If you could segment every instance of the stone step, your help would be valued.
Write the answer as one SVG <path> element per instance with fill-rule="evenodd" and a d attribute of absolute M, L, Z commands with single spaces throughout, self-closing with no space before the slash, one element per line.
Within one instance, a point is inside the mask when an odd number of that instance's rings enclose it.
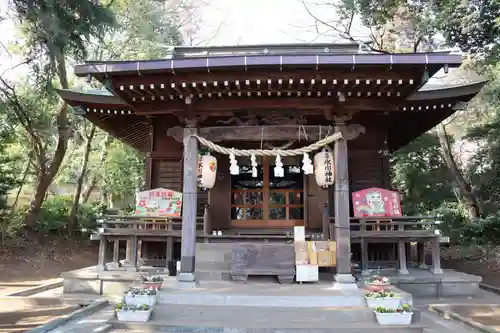
<path fill-rule="evenodd" d="M 372 310 L 363 307 L 353 308 L 331 308 L 327 307 L 305 308 L 275 307 L 254 307 L 234 306 L 230 307 L 218 306 L 186 306 L 169 304 L 171 305 L 157 305 L 154 310 L 150 321 L 146 323 L 131 323 L 119 322 L 115 320 L 111 321 L 114 329 L 142 332 L 207 332 L 290 333 L 321 333 L 334 332 L 339 333 L 383 332 L 394 332 L 423 333 L 423 327 L 419 325 L 411 325 L 403 327 L 385 327 L 378 325 Z"/>
<path fill-rule="evenodd" d="M 366 302 L 364 297 L 351 295 L 330 295 L 326 296 L 310 295 L 295 296 L 269 295 L 253 294 L 255 295 L 227 293 L 218 293 L 198 291 L 196 293 L 190 292 L 166 292 L 162 290 L 158 296 L 158 303 L 163 304 L 221 306 L 262 307 L 260 306 L 275 307 L 308 308 L 313 307 L 366 307 Z"/>

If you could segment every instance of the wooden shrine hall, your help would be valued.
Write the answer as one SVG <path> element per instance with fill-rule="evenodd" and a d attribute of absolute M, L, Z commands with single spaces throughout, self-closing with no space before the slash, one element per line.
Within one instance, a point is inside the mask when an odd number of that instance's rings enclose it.
<path fill-rule="evenodd" d="M 363 270 L 388 265 L 407 275 L 408 244 L 418 242 L 418 266 L 425 268 L 425 245 L 432 245 L 432 273 L 440 274 L 439 250 L 440 232 L 435 218 L 398 215 L 356 216 L 352 194 L 365 189 L 391 190 L 389 155 L 432 128 L 457 110 L 463 109 L 481 88 L 484 82 L 456 85 L 425 85 L 438 70 L 445 74 L 462 64 L 461 56 L 447 52 L 396 54 L 367 53 L 357 44 L 301 44 L 195 48 L 177 46 L 169 58 L 163 60 L 87 62 L 75 67 L 75 74 L 80 77 L 101 82 L 105 89 L 96 91 L 59 90 L 60 96 L 73 107 L 75 113 L 81 115 L 118 139 L 143 153 L 146 159 L 145 190 L 154 189 L 182 192 L 182 215 L 170 218 L 107 216 L 95 238 L 101 241 L 99 264 L 102 270 L 123 264 L 135 272 L 142 265 L 163 265 L 180 259 L 181 265 L 178 281 L 190 284 L 216 270 L 231 274 L 231 250 L 252 243 L 257 250 L 277 248 L 262 256 L 262 266 L 247 274 L 275 274 L 287 280 L 294 275 L 282 265 L 293 251 L 293 226 L 305 226 L 306 239 L 330 239 L 335 241 L 336 284 L 349 289 L 355 282 L 352 273 L 353 262 L 359 263 Z M 310 159 L 323 150 L 332 157 L 332 179 L 318 181 L 318 170 L 326 167 L 316 161 L 312 173 L 305 173 L 303 150 L 308 147 Z M 213 181 L 208 190 L 199 187 L 200 167 L 198 162 L 208 150 L 217 162 Z M 106 263 L 107 242 L 113 242 L 113 261 Z M 126 243 L 126 261 L 120 263 L 120 247 Z M 242 156 L 230 154 L 232 150 L 256 152 Z M 276 151 L 284 152 L 278 160 Z M 239 171 L 231 171 L 237 163 Z"/>

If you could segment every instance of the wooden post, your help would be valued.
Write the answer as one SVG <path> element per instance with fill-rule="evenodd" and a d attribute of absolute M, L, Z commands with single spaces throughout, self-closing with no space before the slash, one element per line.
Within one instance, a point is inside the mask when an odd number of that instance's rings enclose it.
<path fill-rule="evenodd" d="M 424 269 L 428 269 L 427 265 L 426 265 L 425 246 L 425 242 L 421 242 L 423 241 L 417 243 L 417 252 L 418 262 L 419 268 Z"/>
<path fill-rule="evenodd" d="M 362 237 L 361 242 L 361 263 L 362 275 L 365 276 L 369 276 L 370 274 L 369 266 L 368 264 L 369 260 L 368 255 L 368 241 Z"/>
<path fill-rule="evenodd" d="M 99 251 L 98 256 L 98 261 L 97 270 L 100 271 L 106 271 L 106 262 L 107 242 L 107 237 L 102 235 L 100 237 Z"/>
<path fill-rule="evenodd" d="M 138 248 L 138 241 L 137 236 L 132 236 L 131 245 L 131 251 L 130 264 L 127 268 L 127 271 L 133 272 L 137 272 L 138 268 L 137 266 Z"/>
<path fill-rule="evenodd" d="M 400 239 L 398 242 L 398 246 L 399 266 L 399 274 L 404 275 L 408 275 L 409 271 L 407 270 L 406 253 L 406 248 L 405 241 Z"/>
<path fill-rule="evenodd" d="M 123 261 L 123 265 L 128 265 L 130 264 L 132 248 L 132 243 L 131 239 L 130 239 L 126 241 L 126 249 L 125 260 Z"/>
<path fill-rule="evenodd" d="M 120 267 L 119 258 L 119 240 L 114 240 L 113 243 L 114 244 L 113 249 L 113 260 L 111 264 L 110 265 L 109 264 L 110 268 L 116 269 Z"/>
<path fill-rule="evenodd" d="M 431 272 L 434 274 L 443 274 L 443 270 L 441 269 L 440 258 L 440 246 L 439 239 L 436 237 L 432 242 L 432 265 Z"/>
<path fill-rule="evenodd" d="M 197 128 L 184 128 L 184 145 L 183 186 L 182 224 L 181 253 L 181 268 L 177 278 L 181 288 L 192 287 L 196 287 L 195 270 L 196 227 L 197 201 L 197 153 L 198 143 L 196 138 L 190 135 L 197 134 Z"/>
<path fill-rule="evenodd" d="M 206 236 L 210 234 L 212 232 L 210 222 L 211 222 L 210 219 L 209 210 L 210 206 L 209 204 L 205 204 L 204 210 L 203 223 L 203 227 L 204 235 Z"/>
<path fill-rule="evenodd" d="M 350 227 L 350 219 L 349 215 L 350 209 L 349 188 L 348 165 L 348 159 L 347 142 L 346 137 L 335 141 L 334 152 L 335 180 L 335 193 L 334 202 L 335 212 L 336 234 L 337 273 L 335 277 L 335 287 L 343 289 L 356 289 L 357 287 L 355 280 L 351 272 L 351 250 Z M 334 131 L 346 133 L 346 126 L 343 118 L 337 117 Z"/>
<path fill-rule="evenodd" d="M 326 203 L 324 203 L 324 207 L 322 217 L 322 229 L 323 235 L 325 240 L 332 239 L 334 238 L 330 235 L 329 229 L 330 219 L 328 209 L 328 204 Z"/>

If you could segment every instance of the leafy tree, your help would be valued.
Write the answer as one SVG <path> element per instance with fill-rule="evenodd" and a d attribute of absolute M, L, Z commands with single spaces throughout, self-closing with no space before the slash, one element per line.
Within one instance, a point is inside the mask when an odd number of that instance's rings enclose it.
<path fill-rule="evenodd" d="M 4 118 L 0 114 L 0 222 L 3 226 L 9 215 L 9 209 L 7 199 L 10 192 L 17 184 L 18 186 L 17 172 L 15 168 L 15 159 L 7 154 L 6 147 L 7 149 L 8 144 L 12 143 L 13 137 L 12 129 L 7 126 L 7 123 Z"/>
<path fill-rule="evenodd" d="M 143 188 L 145 167 L 143 158 L 138 152 L 122 143 L 115 141 L 111 146 L 109 150 L 108 155 L 104 168 L 103 182 L 102 184 L 104 191 L 110 195 L 112 204 L 116 200 L 133 196 L 137 191 Z"/>
<path fill-rule="evenodd" d="M 398 151 L 393 154 L 391 161 L 392 185 L 399 190 L 403 197 L 403 209 L 405 214 L 412 215 L 428 214 L 439 207 L 440 207 L 443 201 L 455 201 L 456 198 L 446 165 L 442 157 L 439 140 L 435 134 L 430 133 L 426 133 Z"/>
<path fill-rule="evenodd" d="M 58 79 L 60 86 L 65 89 L 69 88 L 69 81 L 66 68 L 67 56 L 76 59 L 84 59 L 86 55 L 86 41 L 93 38 L 98 39 L 108 27 L 114 25 L 114 17 L 112 12 L 95 1 L 82 0 L 70 1 L 48 0 L 11 0 L 12 9 L 14 14 L 14 20 L 18 22 L 23 38 L 20 42 L 25 60 L 32 70 L 39 92 L 43 95 L 49 94 L 54 78 Z M 65 102 L 58 109 L 55 115 L 55 125 L 57 129 L 56 142 L 52 149 L 48 149 L 48 140 L 44 141 L 39 132 L 34 131 L 31 108 L 39 106 L 30 103 L 28 110 L 24 109 L 28 106 L 21 99 L 21 94 L 16 91 L 17 85 L 2 78 L 0 84 L 2 97 L 10 108 L 6 111 L 11 111 L 27 133 L 38 160 L 37 181 L 36 191 L 31 201 L 25 220 L 27 230 L 33 230 L 47 191 L 57 173 L 66 153 L 68 141 L 72 133 L 68 113 L 68 106 Z"/>

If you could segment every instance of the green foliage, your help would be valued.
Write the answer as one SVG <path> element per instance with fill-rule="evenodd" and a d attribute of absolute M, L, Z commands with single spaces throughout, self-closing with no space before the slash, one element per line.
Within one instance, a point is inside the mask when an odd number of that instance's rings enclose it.
<path fill-rule="evenodd" d="M 500 212 L 495 213 L 485 218 L 476 220 L 469 224 L 464 227 L 462 233 L 464 242 L 469 243 L 486 246 L 494 246 L 500 244 Z"/>
<path fill-rule="evenodd" d="M 16 17 L 20 24 L 20 29 L 25 38 L 23 49 L 29 59 L 35 60 L 32 64 L 36 73 L 50 80 L 51 76 L 47 76 L 43 73 L 48 70 L 52 73 L 56 72 L 56 57 L 68 55 L 76 59 L 85 59 L 88 43 L 93 38 L 99 39 L 109 27 L 115 24 L 113 12 L 107 8 L 99 5 L 97 1 L 81 0 L 11 0 Z M 43 56 L 48 56 L 49 63 L 39 62 Z"/>
<path fill-rule="evenodd" d="M 436 12 L 439 18 L 439 26 L 450 45 L 457 45 L 464 51 L 469 52 L 477 57 L 498 57 L 500 50 L 500 0 L 471 0 L 467 1 L 455 0 L 446 0 L 437 2 Z"/>
<path fill-rule="evenodd" d="M 428 214 L 439 207 L 443 201 L 452 201 L 456 200 L 447 168 L 441 155 L 441 151 L 438 138 L 434 134 L 426 133 L 406 146 L 394 153 L 391 160 L 392 185 L 403 195 L 403 212 L 408 215 L 415 215 Z"/>
<path fill-rule="evenodd" d="M 41 211 L 34 229 L 39 233 L 43 235 L 65 235 L 67 226 L 73 200 L 71 196 L 50 196 L 43 203 Z M 88 233 L 97 229 L 97 218 L 102 212 L 102 206 L 98 203 L 81 204 L 77 216 L 77 224 L 75 230 L 77 234 Z M 12 220 L 9 230 L 11 235 L 13 235 L 21 230 L 23 218 L 26 213 L 27 207 L 25 206 L 17 210 Z"/>
<path fill-rule="evenodd" d="M 133 196 L 137 190 L 139 190 L 143 187 L 145 166 L 143 158 L 133 149 L 120 142 L 114 142 L 109 149 L 108 157 L 104 166 L 103 175 L 103 189 L 112 195 L 113 199 L 118 199 Z"/>
<path fill-rule="evenodd" d="M 5 121 L 0 114 L 0 224 L 3 226 L 10 212 L 7 202 L 7 198 L 11 190 L 18 185 L 18 173 L 15 167 L 16 158 L 13 157 L 7 154 L 7 147 L 13 140 L 13 134 L 10 128 L 5 125 Z"/>
<path fill-rule="evenodd" d="M 443 234 L 451 238 L 450 239 L 451 243 L 455 244 L 459 244 L 464 242 L 463 235 L 463 230 L 470 222 L 466 214 L 465 210 L 461 204 L 455 201 L 450 201 L 448 202 L 442 202 L 439 207 L 431 211 L 429 215 L 434 216 L 439 216 L 439 220 L 443 222 L 439 227 Z"/>

